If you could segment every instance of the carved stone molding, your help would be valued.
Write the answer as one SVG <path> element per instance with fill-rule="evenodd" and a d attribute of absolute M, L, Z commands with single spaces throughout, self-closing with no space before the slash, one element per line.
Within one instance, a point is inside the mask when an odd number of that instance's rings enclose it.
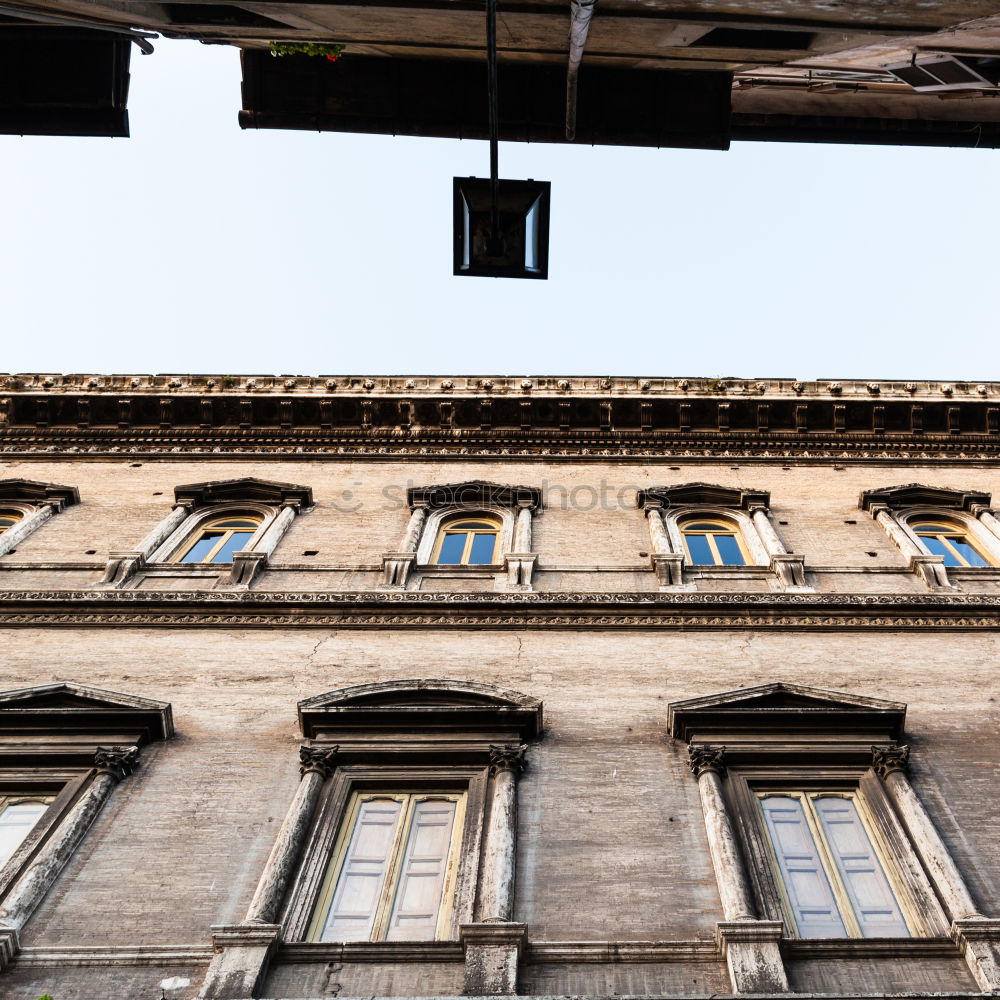
<path fill-rule="evenodd" d="M 699 779 L 704 772 L 712 771 L 719 774 L 724 773 L 725 767 L 724 759 L 726 750 L 726 746 L 692 745 L 688 746 L 688 765 L 692 773 Z"/>
<path fill-rule="evenodd" d="M 120 780 L 132 773 L 138 764 L 140 752 L 139 747 L 134 745 L 125 747 L 120 746 L 104 747 L 98 747 L 95 754 L 95 768 L 99 771 L 110 775 Z"/>
<path fill-rule="evenodd" d="M 898 771 L 907 772 L 910 750 L 908 745 L 898 745 L 882 746 L 872 745 L 872 766 L 877 775 L 884 780 L 891 772 Z"/>
<path fill-rule="evenodd" d="M 913 483 L 864 491 L 859 496 L 859 509 L 866 511 L 882 506 L 892 510 L 898 510 L 913 507 L 931 507 L 948 510 L 970 511 L 973 505 L 988 507 L 991 497 L 989 493 L 969 490 L 965 491 L 944 487 L 936 487 Z"/>
<path fill-rule="evenodd" d="M 101 625 L 268 627 L 294 625 L 354 627 L 427 626 L 510 627 L 537 626 L 569 627 L 760 628 L 834 628 L 995 629 L 1000 623 L 1000 596 L 939 593 L 897 595 L 867 594 L 634 592 L 550 592 L 499 591 L 484 593 L 379 590 L 348 592 L 308 591 L 121 591 L 96 589 L 73 591 L 0 591 L 0 623 L 6 626 Z"/>
<path fill-rule="evenodd" d="M 643 510 L 654 504 L 663 510 L 683 506 L 700 506 L 704 505 L 746 510 L 756 507 L 768 508 L 770 497 L 769 491 L 753 490 L 746 490 L 701 482 L 693 482 L 668 486 L 652 487 L 637 492 L 637 506 Z"/>
<path fill-rule="evenodd" d="M 443 508 L 454 508 L 458 509 L 484 506 L 538 509 L 542 502 L 541 490 L 526 486 L 512 486 L 477 480 L 407 489 L 407 501 L 410 508 L 424 506 L 430 509 Z"/>
<path fill-rule="evenodd" d="M 494 775 L 502 771 L 511 771 L 516 775 L 522 773 L 527 764 L 526 757 L 527 745 L 489 745 L 489 772 Z"/>
<path fill-rule="evenodd" d="M 331 747 L 315 747 L 303 746 L 299 748 L 300 766 L 300 775 L 303 776 L 310 772 L 318 773 L 325 780 L 329 778 L 336 766 L 336 759 L 340 749 L 339 745 Z"/>

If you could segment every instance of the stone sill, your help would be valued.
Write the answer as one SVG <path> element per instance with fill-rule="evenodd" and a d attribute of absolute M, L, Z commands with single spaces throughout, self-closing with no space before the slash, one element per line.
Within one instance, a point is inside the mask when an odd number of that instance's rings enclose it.
<path fill-rule="evenodd" d="M 929 957 L 960 957 L 959 948 L 947 937 L 927 937 L 927 938 L 813 939 L 782 939 L 781 948 L 784 955 L 791 959 L 806 958 Z"/>
<path fill-rule="evenodd" d="M 431 941 L 427 942 L 300 942 L 280 945 L 273 962 L 281 964 L 302 964 L 322 962 L 394 963 L 399 962 L 436 963 L 449 962 L 462 963 L 464 959 L 464 948 L 458 941 Z"/>

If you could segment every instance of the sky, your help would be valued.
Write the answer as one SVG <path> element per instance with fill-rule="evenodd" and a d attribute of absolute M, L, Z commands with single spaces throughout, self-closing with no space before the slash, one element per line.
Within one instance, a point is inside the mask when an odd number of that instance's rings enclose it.
<path fill-rule="evenodd" d="M 536 374 L 1000 381 L 995 248 L 1000 215 L 996 180 L 1000 151 L 735 143 L 729 152 L 502 143 L 500 176 L 552 181 L 550 279 L 542 282 L 452 276 L 451 270 L 451 186 L 453 176 L 489 175 L 486 142 L 239 129 L 240 68 L 236 49 L 160 39 L 149 57 L 133 49 L 129 139 L 0 136 L 2 329 L 7 372 L 282 374 Z"/>

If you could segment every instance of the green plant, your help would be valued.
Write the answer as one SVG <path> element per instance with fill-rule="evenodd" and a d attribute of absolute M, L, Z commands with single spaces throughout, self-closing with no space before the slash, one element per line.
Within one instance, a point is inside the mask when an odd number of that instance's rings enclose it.
<path fill-rule="evenodd" d="M 38 998 L 38 1000 L 53 1000 L 53 997 L 49 994 L 45 994 Z"/>
<path fill-rule="evenodd" d="M 342 44 L 303 42 L 279 42 L 273 41 L 269 43 L 271 53 L 274 57 L 299 54 L 310 56 L 321 56 L 332 62 L 338 61 L 346 47 Z"/>

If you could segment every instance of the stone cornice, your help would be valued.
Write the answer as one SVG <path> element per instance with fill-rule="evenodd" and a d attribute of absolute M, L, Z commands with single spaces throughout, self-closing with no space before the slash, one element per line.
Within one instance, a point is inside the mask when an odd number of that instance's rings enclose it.
<path fill-rule="evenodd" d="M 248 376 L 45 376 L 0 376 L 0 455 L 50 459 L 56 456 L 195 458 L 242 457 L 285 459 L 323 457 L 567 460 L 633 460 L 673 462 L 704 459 L 772 461 L 982 461 L 1000 457 L 1000 384 L 809 382 L 728 379 L 335 377 L 307 378 Z"/>
<path fill-rule="evenodd" d="M 0 626 L 137 626 L 238 628 L 257 627 L 337 627 L 341 628 L 438 627 L 500 628 L 534 626 L 566 627 L 715 629 L 740 627 L 788 629 L 864 628 L 980 630 L 1000 628 L 1000 595 L 881 595 L 638 593 L 509 593 L 467 594 L 420 592 L 262 592 L 0 591 Z"/>
<path fill-rule="evenodd" d="M 445 395 L 451 398 L 473 395 L 530 397 L 588 395 L 633 395 L 653 398 L 668 394 L 688 399 L 706 395 L 729 398 L 775 396 L 797 399 L 819 397 L 832 399 L 871 398 L 941 399 L 982 398 L 1000 399 L 1000 382 L 975 382 L 820 380 L 724 377 L 716 378 L 629 376 L 540 376 L 452 375 L 431 376 L 337 375 L 303 376 L 193 374 L 128 374 L 124 375 L 20 373 L 0 375 L 0 394 L 28 393 L 77 394 L 193 395 L 239 393 L 262 394 L 278 393 L 320 396 L 347 395 L 374 397 Z"/>

